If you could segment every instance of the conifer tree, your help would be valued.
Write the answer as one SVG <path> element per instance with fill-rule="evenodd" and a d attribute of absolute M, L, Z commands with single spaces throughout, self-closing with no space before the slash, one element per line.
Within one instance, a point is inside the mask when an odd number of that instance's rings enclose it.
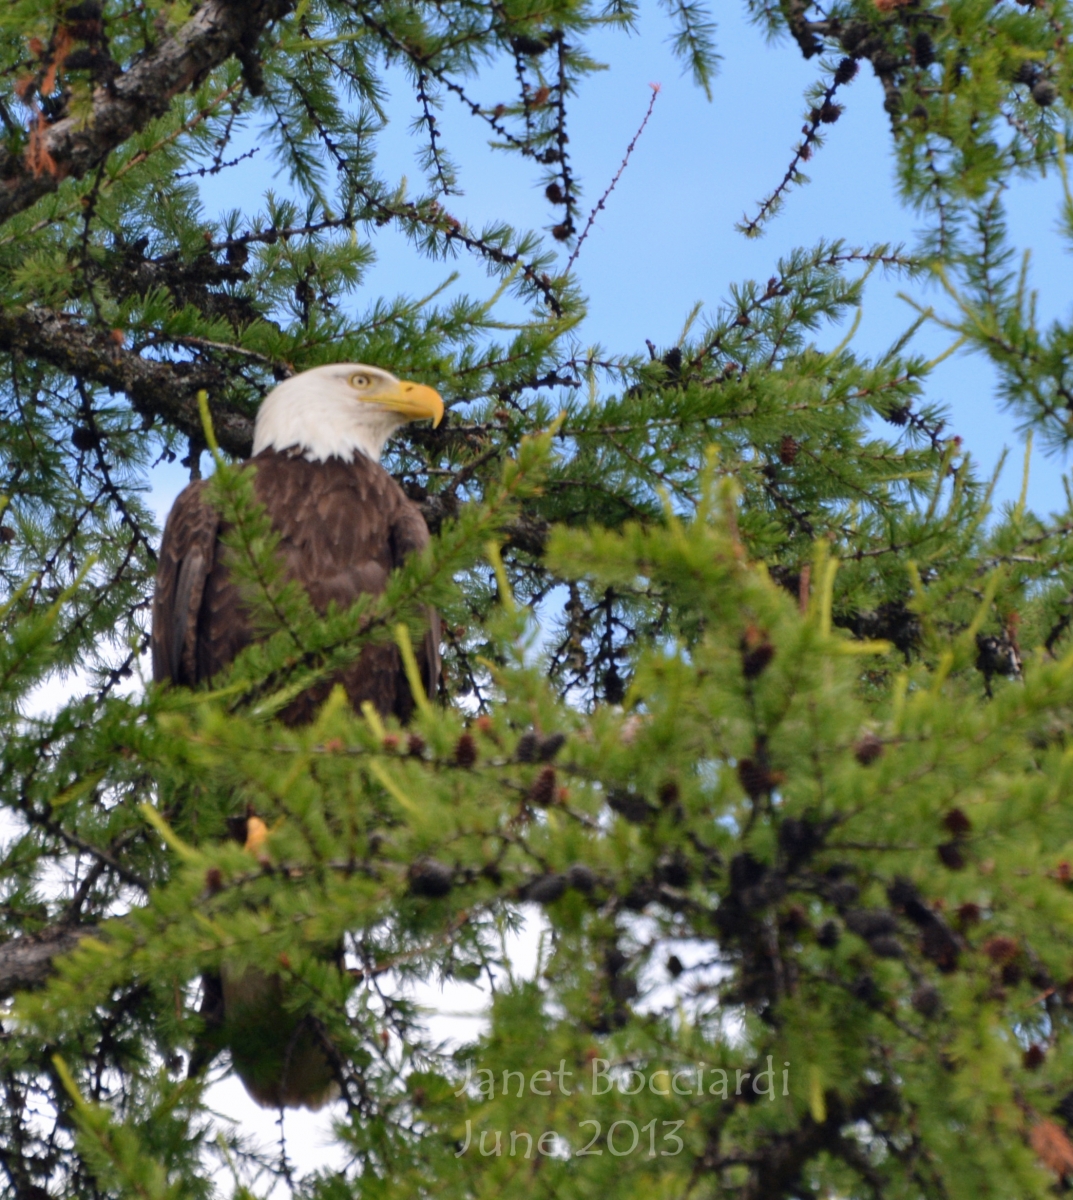
<path fill-rule="evenodd" d="M 741 228 L 757 235 L 791 193 L 862 68 L 874 83 L 854 96 L 888 113 L 901 194 L 927 228 L 915 249 L 830 243 L 799 249 L 692 321 L 676 346 L 586 351 L 578 336 L 586 301 L 570 270 L 588 218 L 567 136 L 571 101 L 596 66 L 587 48 L 595 30 L 633 27 L 634 0 L 201 0 L 11 0 L 0 14 L 0 722 L 0 997 L 0 1195 L 11 1198 L 265 1196 L 276 1186 L 308 1198 L 476 1196 L 1044 1197 L 1073 1179 L 1073 811 L 1068 798 L 1073 697 L 1073 508 L 1044 518 L 1021 501 L 1003 511 L 927 392 L 931 366 L 900 340 L 882 357 L 862 357 L 834 328 L 861 304 L 869 271 L 938 276 L 951 301 L 951 335 L 995 364 L 1001 395 L 1039 442 L 1061 451 L 1073 431 L 1073 328 L 1040 328 L 1005 230 L 1002 193 L 1012 179 L 1066 169 L 1071 17 L 1065 0 L 846 0 L 748 5 L 763 30 L 792 37 L 817 70 L 803 134 L 784 178 Z M 287 587 L 242 460 L 259 400 L 276 380 L 328 361 L 366 361 L 438 387 L 451 410 L 440 429 L 408 427 L 385 460 L 436 535 L 379 596 L 320 618 Z M 213 1112 L 210 1071 L 189 1069 L 205 1036 L 198 981 L 223 962 L 272 967 L 288 1011 L 316 1033 L 340 1087 L 335 1134 L 348 1164 L 298 1179 Z M 199 691 L 140 684 L 158 533 L 145 494 L 154 464 L 179 459 L 195 474 L 208 462 L 237 572 L 266 637 Z M 312 725 L 291 729 L 274 718 L 288 699 L 384 638 L 409 650 L 429 603 L 444 614 L 444 684 L 403 729 L 332 695 Z M 457 103 L 546 190 L 548 227 L 470 226 L 452 212 L 459 181 L 436 114 Z M 486 268 L 496 299 L 354 298 L 385 227 L 403 233 L 414 255 L 471 259 Z M 234 137 L 259 127 L 300 199 L 253 197 L 224 215 L 206 210 L 197 184 L 235 163 Z M 487 1028 L 471 1045 L 439 1046 L 407 994 L 408 983 L 495 981 Z M 408 192 L 378 157 L 386 70 L 400 69 L 414 89 L 424 180 Z M 700 0 L 662 0 L 675 49 L 701 89 L 712 88 L 716 29 Z M 534 975 L 509 969 L 509 937 L 527 917 L 542 946 Z M 270 831 L 254 853 L 228 837 L 228 820 L 254 812 Z M 517 91 L 489 99 L 486 71 L 506 64 Z M 66 702 L 42 713 L 39 687 L 67 679 Z M 1073 241 L 1070 189 L 1059 219 Z"/>

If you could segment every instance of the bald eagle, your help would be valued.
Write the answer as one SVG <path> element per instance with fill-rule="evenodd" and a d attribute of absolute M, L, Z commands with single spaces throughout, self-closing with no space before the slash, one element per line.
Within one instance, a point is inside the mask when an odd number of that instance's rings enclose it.
<path fill-rule="evenodd" d="M 335 364 L 309 370 L 281 383 L 267 395 L 257 415 L 253 447 L 254 489 L 277 534 L 286 573 L 304 587 L 316 611 L 349 607 L 361 594 L 382 592 L 390 573 L 430 537 L 421 513 L 378 462 L 388 437 L 405 422 L 429 418 L 438 426 L 445 408 L 437 391 L 363 364 Z M 221 538 L 226 526 L 206 498 L 207 482 L 198 480 L 182 490 L 167 519 L 158 559 L 152 617 L 153 679 L 192 686 L 212 678 L 256 638 L 238 587 L 231 577 Z M 232 1063 L 251 1096 L 265 1107 L 302 1106 L 318 1108 L 335 1093 L 333 1072 L 310 1022 L 282 1005 L 282 980 L 250 967 L 238 974 L 225 963 L 219 975 L 204 975 L 202 1011 L 210 1036 L 210 1051 L 193 1055 L 191 1071 L 225 1044 L 231 1050 Z M 292 700 L 279 716 L 289 725 L 310 721 L 334 684 L 341 682 L 356 709 L 369 700 L 382 715 L 408 719 L 415 705 L 396 646 L 368 646 L 351 666 Z M 430 612 L 430 629 L 416 658 L 427 692 L 434 694 L 439 674 L 439 624 Z M 240 839 L 248 843 L 265 829 L 257 817 L 243 822 Z"/>
<path fill-rule="evenodd" d="M 278 385 L 266 396 L 256 419 L 252 460 L 255 491 L 278 535 L 287 573 L 304 587 L 316 609 L 323 614 L 331 603 L 345 609 L 362 594 L 382 592 L 390 572 L 428 542 L 428 531 L 420 511 L 378 462 L 387 438 L 408 420 L 431 419 L 437 426 L 444 412 L 440 395 L 425 385 L 400 381 L 386 371 L 358 364 L 336 364 L 308 370 Z M 158 559 L 152 621 L 153 678 L 192 686 L 212 678 L 255 638 L 221 545 L 222 520 L 205 499 L 206 481 L 197 480 L 180 493 L 167 520 Z M 368 699 L 382 714 L 408 718 L 414 704 L 395 646 L 369 646 L 350 668 L 295 699 L 280 716 L 289 724 L 308 722 L 335 682 L 342 682 L 355 709 Z M 434 616 L 418 660 L 431 695 L 438 679 L 438 630 Z"/>

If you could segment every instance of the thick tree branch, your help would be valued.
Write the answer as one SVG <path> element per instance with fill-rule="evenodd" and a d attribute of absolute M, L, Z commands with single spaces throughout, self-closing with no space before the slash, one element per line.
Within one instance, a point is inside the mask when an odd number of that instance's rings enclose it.
<path fill-rule="evenodd" d="M 264 28 L 290 11 L 294 0 L 208 0 L 181 29 L 135 63 L 131 69 L 95 90 L 91 117 L 71 116 L 41 127 L 27 151 L 16 157 L 0 147 L 0 223 L 27 208 L 54 189 L 67 177 L 80 178 L 101 163 L 112 149 L 165 113 L 174 97 L 198 82 L 235 52 L 248 57 Z"/>
<path fill-rule="evenodd" d="M 0 945 L 0 997 L 8 997 L 17 991 L 42 986 L 51 975 L 53 959 L 74 949 L 82 937 L 95 931 L 89 927 L 58 926 L 44 931 L 36 935 L 19 938 Z"/>
<path fill-rule="evenodd" d="M 221 448 L 238 458 L 248 456 L 252 443 L 253 421 L 219 399 L 229 388 L 228 373 L 214 364 L 194 361 L 176 363 L 142 357 L 124 348 L 106 331 L 89 328 L 74 316 L 39 307 L 20 310 L 0 312 L 0 350 L 21 353 L 32 359 L 42 360 L 74 376 L 128 395 L 135 410 L 145 416 L 158 417 L 199 442 L 203 434 L 195 395 L 201 388 L 209 392 L 215 432 Z"/>

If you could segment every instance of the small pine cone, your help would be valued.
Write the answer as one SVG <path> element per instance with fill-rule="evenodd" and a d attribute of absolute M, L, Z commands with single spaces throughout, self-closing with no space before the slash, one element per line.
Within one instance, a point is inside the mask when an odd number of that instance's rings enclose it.
<path fill-rule="evenodd" d="M 955 840 L 941 844 L 937 848 L 938 857 L 945 867 L 951 870 L 959 870 L 965 867 L 965 859 L 961 843 Z"/>
<path fill-rule="evenodd" d="M 540 762 L 549 762 L 553 760 L 567 740 L 563 733 L 554 733 L 540 740 L 537 755 Z"/>
<path fill-rule="evenodd" d="M 1020 983 L 1023 976 L 1023 972 L 1021 966 L 1016 962 L 1009 962 L 1004 965 L 1001 972 L 1001 979 L 1003 984 L 1010 987 L 1013 987 Z"/>
<path fill-rule="evenodd" d="M 878 989 L 874 979 L 866 973 L 861 973 L 850 986 L 851 993 L 859 1000 L 865 1003 L 873 1002 L 878 997 Z"/>
<path fill-rule="evenodd" d="M 745 792 L 750 798 L 755 800 L 771 791 L 775 782 L 773 774 L 762 765 L 750 758 L 744 758 L 739 761 L 737 771 L 739 780 Z"/>
<path fill-rule="evenodd" d="M 909 880 L 903 877 L 896 877 L 887 888 L 887 895 L 891 904 L 902 912 L 911 921 L 919 927 L 928 926 L 935 921 L 934 915 L 925 903 L 916 886 Z"/>
<path fill-rule="evenodd" d="M 858 64 L 852 58 L 846 57 L 839 62 L 834 75 L 834 82 L 840 85 L 844 85 L 850 82 L 856 76 L 858 69 Z"/>
<path fill-rule="evenodd" d="M 543 39 L 524 34 L 520 34 L 511 39 L 511 45 L 515 52 L 521 55 L 532 56 L 539 56 L 548 50 L 550 42 Z"/>
<path fill-rule="evenodd" d="M 642 795 L 625 789 L 611 788 L 606 796 L 609 807 L 629 821 L 636 824 L 645 823 L 652 815 L 652 811 Z"/>
<path fill-rule="evenodd" d="M 523 734 L 519 739 L 516 746 L 515 755 L 516 761 L 523 763 L 537 762 L 539 747 L 539 739 L 537 734 L 530 730 Z"/>
<path fill-rule="evenodd" d="M 1022 1061 L 1024 1066 L 1027 1070 L 1034 1070 L 1039 1068 L 1045 1060 L 1046 1056 L 1045 1051 L 1041 1046 L 1036 1043 L 1032 1043 L 1024 1052 Z"/>
<path fill-rule="evenodd" d="M 765 640 L 751 649 L 744 650 L 742 656 L 742 668 L 745 679 L 750 680 L 757 678 L 766 668 L 775 656 L 775 647 L 769 642 Z"/>
<path fill-rule="evenodd" d="M 430 858 L 422 858 L 412 863 L 408 871 L 409 888 L 412 894 L 428 898 L 441 898 L 449 893 L 453 885 L 453 871 L 449 866 Z"/>
<path fill-rule="evenodd" d="M 223 886 L 222 874 L 219 868 L 214 866 L 209 868 L 206 872 L 205 879 L 205 886 L 207 891 L 210 895 L 214 895 L 221 891 Z"/>
<path fill-rule="evenodd" d="M 958 920 L 963 928 L 978 923 L 981 917 L 981 911 L 980 906 L 972 902 L 967 902 L 960 905 L 957 911 Z"/>
<path fill-rule="evenodd" d="M 683 357 L 680 347 L 675 346 L 670 348 L 661 358 L 661 362 L 668 370 L 671 375 L 675 377 L 679 376 L 681 372 Z"/>
<path fill-rule="evenodd" d="M 678 802 L 680 794 L 679 786 L 675 780 L 669 780 L 660 786 L 657 792 L 657 797 L 661 805 L 665 807 L 670 807 Z"/>
<path fill-rule="evenodd" d="M 603 679 L 603 689 L 606 702 L 610 704 L 620 704 L 625 697 L 626 689 L 625 684 L 616 666 L 612 664 L 605 673 Z"/>
<path fill-rule="evenodd" d="M 832 949 L 837 946 L 840 939 L 840 930 L 838 924 L 833 920 L 828 920 L 821 927 L 817 934 L 816 940 L 818 945 L 826 949 Z"/>
<path fill-rule="evenodd" d="M 812 856 L 823 843 L 823 833 L 813 822 L 806 818 L 784 817 L 778 829 L 778 842 L 790 863 L 797 863 Z"/>
<path fill-rule="evenodd" d="M 629 963 L 629 959 L 618 946 L 612 946 L 607 952 L 605 961 L 608 972 L 612 977 L 616 975 Z"/>
<path fill-rule="evenodd" d="M 927 1019 L 934 1017 L 941 1009 L 941 996 L 938 990 L 933 985 L 925 983 L 916 989 L 912 995 L 911 1002 L 913 1007 L 919 1014 Z"/>
<path fill-rule="evenodd" d="M 596 875 L 588 865 L 580 863 L 571 866 L 566 873 L 567 886 L 583 893 L 590 893 L 595 886 L 597 881 Z"/>
<path fill-rule="evenodd" d="M 246 815 L 241 816 L 230 816 L 225 819 L 229 837 L 233 841 L 243 845 L 247 842 L 247 823 L 248 819 Z"/>
<path fill-rule="evenodd" d="M 537 776 L 529 790 L 528 799 L 529 803 L 537 807 L 546 808 L 553 804 L 555 798 L 556 782 L 556 773 L 553 766 L 545 766 Z"/>
<path fill-rule="evenodd" d="M 955 807 L 947 812 L 943 817 L 942 824 L 950 833 L 956 837 L 962 836 L 971 831 L 972 825 L 970 820 L 961 809 Z"/>
<path fill-rule="evenodd" d="M 882 935 L 869 940 L 870 949 L 879 957 L 890 958 L 899 958 L 903 956 L 903 948 L 897 938 L 891 935 Z"/>
<path fill-rule="evenodd" d="M 533 881 L 524 889 L 523 898 L 544 905 L 553 903 L 563 895 L 567 886 L 567 877 L 562 874 L 548 874 Z"/>
<path fill-rule="evenodd" d="M 881 936 L 893 934 L 897 928 L 897 922 L 893 913 L 880 909 L 852 909 L 845 914 L 845 921 L 847 928 L 864 939 L 871 940 Z"/>
<path fill-rule="evenodd" d="M 668 958 L 665 965 L 668 973 L 672 978 L 676 979 L 684 972 L 684 967 L 681 961 L 677 955 L 672 954 Z"/>
<path fill-rule="evenodd" d="M 551 230 L 552 235 L 556 240 L 565 241 L 571 237 L 574 231 L 572 224 L 566 222 L 553 226 Z"/>
<path fill-rule="evenodd" d="M 0 527 L 0 543 L 6 545 L 12 543 L 16 537 L 16 532 L 14 528 L 10 526 L 4 525 Z"/>
<path fill-rule="evenodd" d="M 93 430 L 82 427 L 77 427 L 72 430 L 71 437 L 71 441 L 75 448 L 83 452 L 88 451 L 99 445 L 99 437 Z"/>
<path fill-rule="evenodd" d="M 461 767 L 467 769 L 472 768 L 477 760 L 477 748 L 473 736 L 468 732 L 462 734 L 455 747 L 455 761 Z"/>
<path fill-rule="evenodd" d="M 784 435 L 781 439 L 779 446 L 779 458 L 782 463 L 787 466 L 792 466 L 797 459 L 800 449 L 800 444 L 795 438 L 790 435 Z"/>
<path fill-rule="evenodd" d="M 408 738 L 407 743 L 407 750 L 409 755 L 413 757 L 422 757 L 426 744 L 422 738 L 417 733 L 411 733 Z"/>
<path fill-rule="evenodd" d="M 1041 79 L 1031 88 L 1031 97 L 1039 107 L 1047 107 L 1053 104 L 1058 97 L 1058 88 L 1049 80 Z"/>
<path fill-rule="evenodd" d="M 916 36 L 913 43 L 913 48 L 916 65 L 921 68 L 926 68 L 933 64 L 936 58 L 934 44 L 930 36 L 925 32 L 921 31 Z"/>
<path fill-rule="evenodd" d="M 984 953 L 995 963 L 1004 963 L 1010 961 L 1018 955 L 1020 947 L 1017 941 L 1010 937 L 1002 935 L 996 935 L 985 941 L 982 948 Z"/>
<path fill-rule="evenodd" d="M 670 853 L 665 853 L 660 856 L 656 863 L 655 877 L 661 882 L 675 888 L 683 888 L 687 887 L 692 877 L 692 872 L 688 861 L 680 849 Z"/>
<path fill-rule="evenodd" d="M 617 1001 L 627 1001 L 636 997 L 639 991 L 637 981 L 630 975 L 619 975 L 612 980 L 609 987 L 610 994 Z"/>
<path fill-rule="evenodd" d="M 884 752 L 883 742 L 874 733 L 868 732 L 861 737 L 854 747 L 854 755 L 858 763 L 863 766 L 868 766 L 879 758 Z"/>
<path fill-rule="evenodd" d="M 806 911 L 801 904 L 792 904 L 779 923 L 783 929 L 791 933 L 798 933 L 802 932 L 810 927 Z"/>
<path fill-rule="evenodd" d="M 929 924 L 923 927 L 921 939 L 921 951 L 925 957 L 936 963 L 940 971 L 948 973 L 957 968 L 959 948 L 956 939 L 949 929 L 938 919 L 933 919 Z"/>
<path fill-rule="evenodd" d="M 891 904 L 897 907 L 902 907 L 908 902 L 919 899 L 919 893 L 915 885 L 909 880 L 903 877 L 897 877 L 887 886 L 887 895 Z"/>
<path fill-rule="evenodd" d="M 838 120 L 844 110 L 842 106 L 829 101 L 820 108 L 819 117 L 820 122 L 827 124 L 833 124 Z"/>
<path fill-rule="evenodd" d="M 902 405 L 893 405 L 885 415 L 885 419 L 891 424 L 897 426 L 904 426 L 909 420 L 911 409 L 907 403 Z"/>
<path fill-rule="evenodd" d="M 852 903 L 859 897 L 859 889 L 856 884 L 849 881 L 843 881 L 832 884 L 828 889 L 828 899 L 837 906 L 844 906 Z"/>
<path fill-rule="evenodd" d="M 566 203 L 566 199 L 560 185 L 556 182 L 551 182 L 545 190 L 545 196 L 550 203 L 558 205 Z"/>

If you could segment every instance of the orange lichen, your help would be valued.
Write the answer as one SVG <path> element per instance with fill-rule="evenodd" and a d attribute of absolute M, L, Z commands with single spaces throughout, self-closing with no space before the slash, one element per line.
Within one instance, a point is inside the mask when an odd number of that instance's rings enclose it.
<path fill-rule="evenodd" d="M 1042 1163 L 1062 1178 L 1073 1173 L 1073 1146 L 1064 1132 L 1055 1122 L 1048 1120 L 1041 1120 L 1030 1130 L 1030 1141 L 1033 1149 Z"/>

